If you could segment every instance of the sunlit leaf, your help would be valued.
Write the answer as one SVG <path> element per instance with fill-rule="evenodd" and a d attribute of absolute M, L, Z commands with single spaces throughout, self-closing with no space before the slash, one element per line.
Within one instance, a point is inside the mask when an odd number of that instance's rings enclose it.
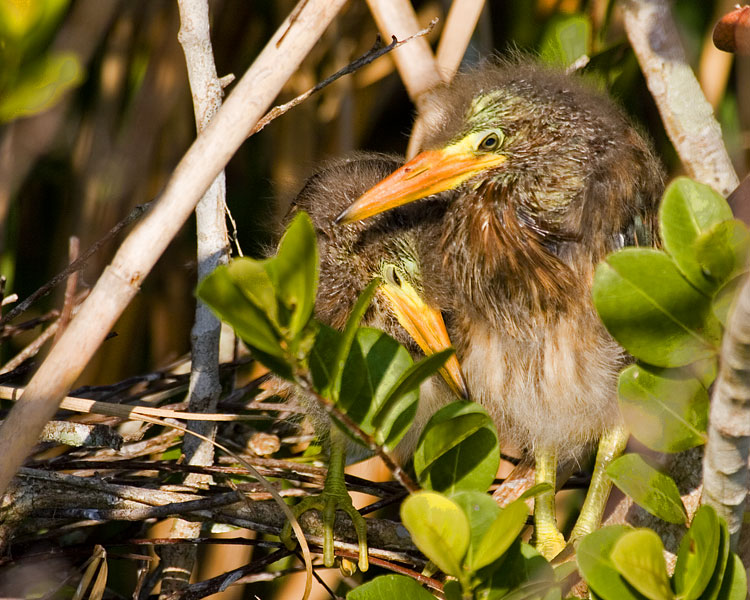
<path fill-rule="evenodd" d="M 694 516 L 690 528 L 681 541 L 677 555 L 677 561 L 674 572 L 673 581 L 675 592 L 685 600 L 697 600 L 704 591 L 715 574 L 718 566 L 721 570 L 717 583 L 720 583 L 728 556 L 728 536 L 722 536 L 722 529 L 715 511 L 712 507 L 705 505 L 700 507 Z M 716 594 L 721 586 L 716 585 Z"/>
<path fill-rule="evenodd" d="M 632 453 L 620 457 L 611 463 L 607 469 L 607 473 L 617 487 L 630 497 L 639 505 L 652 514 L 668 522 L 680 524 L 687 522 L 687 515 L 678 490 L 673 479 L 650 466 L 639 454 Z"/>
<path fill-rule="evenodd" d="M 704 435 L 707 424 L 709 400 L 707 391 L 697 379 L 683 376 L 674 369 L 661 370 L 640 365 L 631 365 L 620 374 L 618 388 L 621 412 L 634 437 L 651 449 L 662 452 L 680 452 L 704 443 Z"/>
<path fill-rule="evenodd" d="M 446 360 L 454 353 L 453 349 L 447 349 L 428 356 L 411 366 L 404 372 L 396 383 L 385 395 L 382 401 L 378 405 L 377 411 L 373 419 L 373 424 L 379 432 L 375 440 L 379 443 L 385 443 L 387 434 L 404 409 L 402 399 L 409 396 L 412 392 L 416 391 L 424 380 L 437 373 L 440 368 L 444 365 Z"/>
<path fill-rule="evenodd" d="M 608 256 L 596 269 L 593 293 L 595 306 L 608 330 L 619 343 L 634 356 L 650 364 L 665 367 L 682 366 L 694 361 L 711 356 L 717 352 L 721 336 L 721 328 L 711 311 L 710 300 L 694 288 L 681 274 L 672 260 L 663 252 L 653 249 L 627 248 Z"/>
<path fill-rule="evenodd" d="M 747 593 L 747 576 L 745 568 L 740 558 L 736 554 L 731 553 L 725 570 L 722 585 L 716 600 L 745 600 Z"/>
<path fill-rule="evenodd" d="M 618 572 L 611 558 L 611 553 L 617 541 L 633 529 L 620 525 L 603 527 L 584 537 L 580 542 L 577 549 L 576 556 L 581 573 L 591 589 L 603 600 L 643 600 L 644 596 L 628 585 Z"/>
<path fill-rule="evenodd" d="M 469 521 L 460 506 L 445 496 L 435 492 L 423 491 L 410 495 L 403 503 L 401 509 L 402 522 L 411 535 L 416 546 L 446 574 L 460 578 L 462 574 L 461 565 L 470 543 L 470 528 Z"/>
<path fill-rule="evenodd" d="M 349 600 L 382 600 L 388 598 L 396 598 L 420 600 L 434 600 L 435 597 L 426 590 L 414 579 L 403 575 L 392 574 L 380 576 L 355 588 L 348 592 L 346 598 Z"/>
<path fill-rule="evenodd" d="M 500 512 L 500 508 L 494 500 L 488 494 L 476 491 L 459 491 L 450 495 L 450 499 L 460 506 L 469 520 L 470 528 L 470 545 L 464 561 L 468 568 L 471 569 L 480 544 L 485 534 Z"/>
<path fill-rule="evenodd" d="M 529 545 L 516 540 L 507 552 L 501 568 L 495 570 L 489 578 L 482 581 L 475 591 L 475 597 L 479 600 L 546 600 L 550 594 L 549 598 L 559 598 L 559 588 L 555 578 L 555 573 L 550 564 L 540 555 L 538 551 Z"/>
<path fill-rule="evenodd" d="M 238 335 L 249 345 L 277 358 L 284 358 L 284 352 L 280 345 L 280 335 L 263 310 L 248 298 L 237 284 L 229 266 L 219 266 L 216 270 L 204 279 L 199 285 L 196 294 L 204 302 L 222 319 L 232 326 Z"/>
<path fill-rule="evenodd" d="M 740 221 L 734 219 L 718 223 L 698 236 L 695 242 L 696 257 L 701 267 L 704 276 L 714 283 L 714 290 L 730 279 L 745 271 L 750 253 L 750 233 L 745 225 Z"/>
<path fill-rule="evenodd" d="M 661 539 L 653 530 L 643 528 L 628 532 L 618 539 L 611 552 L 611 559 L 618 571 L 632 586 L 651 600 L 673 600 L 673 595 L 670 586 L 663 554 L 664 549 Z"/>
<path fill-rule="evenodd" d="M 660 208 L 659 216 L 661 237 L 666 250 L 673 258 L 680 270 L 691 283 L 708 295 L 712 294 L 716 286 L 705 274 L 697 255 L 696 242 L 700 235 L 719 223 L 733 218 L 731 210 L 723 197 L 707 185 L 696 182 L 684 177 L 679 177 L 670 184 L 665 192 Z"/>
<path fill-rule="evenodd" d="M 296 337 L 312 316 L 318 282 L 318 256 L 315 233 L 310 217 L 303 211 L 295 216 L 281 239 L 276 256 L 265 262 L 265 268 L 273 285 L 279 302 L 285 305 L 290 314 L 290 319 L 288 325 L 290 338 Z"/>
<path fill-rule="evenodd" d="M 432 417 L 425 427 L 420 437 L 414 459 L 414 467 L 420 484 L 427 489 L 434 489 L 448 493 L 463 489 L 485 491 L 493 481 L 499 464 L 499 449 L 497 435 L 492 420 L 483 408 L 476 403 L 464 401 L 457 401 L 444 407 Z"/>
<path fill-rule="evenodd" d="M 529 512 L 524 500 L 518 500 L 511 503 L 501 510 L 482 538 L 472 564 L 468 566 L 473 570 L 477 570 L 493 562 L 505 553 L 521 532 L 526 522 Z"/>

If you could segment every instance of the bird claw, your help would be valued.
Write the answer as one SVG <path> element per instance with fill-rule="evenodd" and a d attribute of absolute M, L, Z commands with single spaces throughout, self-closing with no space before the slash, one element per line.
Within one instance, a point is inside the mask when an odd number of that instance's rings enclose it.
<path fill-rule="evenodd" d="M 367 540 L 367 530 L 366 521 L 353 505 L 351 498 L 346 490 L 335 489 L 331 490 L 326 482 L 326 486 L 320 495 L 306 498 L 291 509 L 296 519 L 309 510 L 316 510 L 321 514 L 323 525 L 323 558 L 325 567 L 332 567 L 334 563 L 334 526 L 336 509 L 344 512 L 350 517 L 358 537 L 359 553 L 358 567 L 362 572 L 367 571 L 369 567 Z M 292 538 L 291 522 L 287 522 L 281 532 L 280 539 L 290 551 L 297 544 Z"/>

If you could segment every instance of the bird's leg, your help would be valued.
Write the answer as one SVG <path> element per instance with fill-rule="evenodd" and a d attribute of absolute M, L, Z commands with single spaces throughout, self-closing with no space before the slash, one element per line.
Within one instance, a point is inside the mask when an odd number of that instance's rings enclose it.
<path fill-rule="evenodd" d="M 346 439 L 344 435 L 335 425 L 331 425 L 329 451 L 329 463 L 323 491 L 319 495 L 306 498 L 292 508 L 293 512 L 297 517 L 311 509 L 316 509 L 321 513 L 324 530 L 323 558 L 326 567 L 332 567 L 334 563 L 334 537 L 333 532 L 336 510 L 343 510 L 351 519 L 359 540 L 359 558 L 358 565 L 361 571 L 366 571 L 369 566 L 367 547 L 367 532 L 366 521 L 354 507 L 345 485 L 344 475 Z M 291 523 L 286 523 L 280 535 L 281 539 L 289 549 L 294 549 L 295 543 L 291 537 Z"/>
<path fill-rule="evenodd" d="M 572 542 L 590 533 L 599 527 L 612 484 L 611 480 L 606 472 L 607 467 L 624 451 L 628 437 L 627 431 L 621 426 L 617 426 L 603 433 L 599 443 L 594 470 L 592 476 L 590 486 L 580 513 L 572 532 L 570 540 Z"/>
<path fill-rule="evenodd" d="M 539 448 L 536 454 L 536 463 L 535 484 L 548 483 L 552 486 L 552 490 L 538 495 L 535 500 L 534 515 L 534 532 L 537 550 L 548 560 L 553 558 L 565 548 L 565 540 L 557 526 L 555 511 L 555 502 L 557 455 L 555 448 Z"/>

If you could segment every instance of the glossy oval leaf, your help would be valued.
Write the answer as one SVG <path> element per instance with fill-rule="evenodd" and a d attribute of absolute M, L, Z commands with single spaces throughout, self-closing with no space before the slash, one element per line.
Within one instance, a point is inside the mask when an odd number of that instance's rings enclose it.
<path fill-rule="evenodd" d="M 611 559 L 616 568 L 626 581 L 641 593 L 651 600 L 670 600 L 674 598 L 670 585 L 663 553 L 664 549 L 661 539 L 653 530 L 644 528 L 628 532 L 618 539 L 611 552 Z"/>
<path fill-rule="evenodd" d="M 624 455 L 613 461 L 607 469 L 607 473 L 619 489 L 629 496 L 640 506 L 652 514 L 668 522 L 679 524 L 687 522 L 687 515 L 675 482 L 672 478 L 658 471 L 651 466 L 639 455 L 634 453 Z"/>
<path fill-rule="evenodd" d="M 371 581 L 358 586 L 350 591 L 346 596 L 347 600 L 382 600 L 388 598 L 396 598 L 420 600 L 435 600 L 434 596 L 420 585 L 417 581 L 407 576 L 395 574 L 378 576 Z"/>
<path fill-rule="evenodd" d="M 720 222 L 733 219 L 733 215 L 725 199 L 710 187 L 685 177 L 678 177 L 667 187 L 660 208 L 659 220 L 661 236 L 665 249 L 672 257 L 685 277 L 700 290 L 709 295 L 715 290 L 716 284 L 706 276 L 697 255 L 696 242 L 701 234 Z"/>
<path fill-rule="evenodd" d="M 558 597 L 559 589 L 553 568 L 539 552 L 531 546 L 516 540 L 506 553 L 506 557 L 501 564 L 502 568 L 495 570 L 489 578 L 484 578 L 474 591 L 474 597 L 478 600 L 539 600 L 547 598 L 547 594 L 551 594 L 550 598 Z"/>
<path fill-rule="evenodd" d="M 470 524 L 470 544 L 464 562 L 471 571 L 472 565 L 481 541 L 488 529 L 500 512 L 500 508 L 494 500 L 488 494 L 476 491 L 459 491 L 450 495 L 450 499 L 462 508 Z"/>
<path fill-rule="evenodd" d="M 482 538 L 472 563 L 468 565 L 471 570 L 475 571 L 493 562 L 505 553 L 524 528 L 529 511 L 524 500 L 516 500 L 501 510 Z"/>
<path fill-rule="evenodd" d="M 701 267 L 704 276 L 713 283 L 713 291 L 730 279 L 747 270 L 748 257 L 750 256 L 750 231 L 740 220 L 732 219 L 717 224 L 699 235 L 695 242 L 696 257 Z"/>
<path fill-rule="evenodd" d="M 584 537 L 579 543 L 576 554 L 576 558 L 581 574 L 591 589 L 603 600 L 643 600 L 644 596 L 630 586 L 620 575 L 611 558 L 611 553 L 617 541 L 633 529 L 626 526 L 616 525 L 602 528 Z"/>
<path fill-rule="evenodd" d="M 281 336 L 265 312 L 245 295 L 237 284 L 230 270 L 230 266 L 219 266 L 216 270 L 205 278 L 197 288 L 196 295 L 223 320 L 233 327 L 237 334 L 250 346 L 268 354 L 280 358 L 284 357 L 284 352 L 280 344 Z"/>
<path fill-rule="evenodd" d="M 633 436 L 649 448 L 661 452 L 680 452 L 704 443 L 708 416 L 709 397 L 706 390 L 698 379 L 686 376 L 674 369 L 663 370 L 639 365 L 632 365 L 619 374 L 618 393 L 622 415 Z"/>
<path fill-rule="evenodd" d="M 730 311 L 743 283 L 745 282 L 745 276 L 738 276 L 730 280 L 717 291 L 712 300 L 712 311 L 715 317 L 726 327 Z"/>
<path fill-rule="evenodd" d="M 674 591 L 685 600 L 697 600 L 704 591 L 715 574 L 717 567 L 721 568 L 722 574 L 725 567 L 728 554 L 728 539 L 725 535 L 722 544 L 722 532 L 716 512 L 711 506 L 703 505 L 696 511 L 690 528 L 681 541 L 678 551 L 673 578 Z M 719 561 L 721 552 L 723 559 Z"/>
<path fill-rule="evenodd" d="M 419 396 L 419 389 L 413 389 L 405 393 L 390 405 L 390 417 L 379 425 L 374 421 L 376 416 L 384 405 L 389 393 L 413 366 L 413 361 L 408 351 L 395 340 L 382 331 L 373 328 L 363 327 L 357 329 L 344 370 L 342 374 L 337 405 L 367 433 L 374 436 L 388 447 L 394 447 L 407 431 L 415 415 Z"/>
<path fill-rule="evenodd" d="M 401 400 L 413 392 L 418 390 L 422 382 L 439 371 L 445 363 L 454 353 L 454 349 L 446 349 L 426 357 L 409 367 L 401 376 L 394 386 L 387 391 L 374 416 L 373 423 L 378 430 L 376 441 L 381 444 L 385 442 L 387 434 L 402 412 Z"/>
<path fill-rule="evenodd" d="M 626 248 L 610 255 L 596 269 L 593 290 L 594 304 L 608 331 L 632 355 L 650 364 L 665 367 L 678 367 L 715 354 L 720 344 L 721 327 L 711 311 L 710 300 L 694 288 L 681 274 L 672 260 L 663 252 L 654 249 Z"/>
<path fill-rule="evenodd" d="M 445 496 L 435 492 L 423 491 L 410 495 L 403 503 L 401 509 L 402 522 L 411 535 L 416 546 L 445 573 L 458 578 L 462 577 L 462 562 L 470 544 L 470 526 L 469 521 L 460 506 Z"/>
<path fill-rule="evenodd" d="M 491 419 L 484 409 L 476 403 L 467 401 L 456 401 L 442 408 L 427 423 L 420 437 L 414 457 L 414 467 L 420 484 L 425 488 L 451 493 L 461 490 L 473 490 L 485 492 L 494 480 L 499 465 L 500 455 L 497 434 Z"/>
<path fill-rule="evenodd" d="M 731 553 L 726 567 L 720 592 L 717 597 L 717 600 L 744 600 L 747 595 L 747 574 L 744 566 L 740 558 L 736 554 Z"/>
<path fill-rule="evenodd" d="M 276 256 L 266 261 L 264 265 L 269 277 L 272 282 L 279 302 L 285 305 L 290 315 L 288 325 L 290 338 L 296 337 L 312 316 L 318 281 L 318 253 L 314 228 L 309 216 L 301 210 L 288 226 L 280 242 Z"/>

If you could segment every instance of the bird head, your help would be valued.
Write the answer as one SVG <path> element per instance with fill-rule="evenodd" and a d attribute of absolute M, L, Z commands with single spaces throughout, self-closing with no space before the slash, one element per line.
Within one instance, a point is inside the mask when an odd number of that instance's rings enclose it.
<path fill-rule="evenodd" d="M 365 223 L 358 222 L 341 227 L 331 227 L 332 218 L 355 198 L 401 164 L 391 157 L 375 154 L 356 154 L 349 158 L 330 163 L 311 177 L 295 199 L 294 210 L 307 210 L 316 229 L 320 259 L 320 282 L 316 304 L 316 315 L 327 324 L 339 329 L 344 326 L 358 296 L 375 277 L 380 281 L 373 301 L 363 320 L 363 324 L 377 327 L 385 331 L 415 354 L 432 354 L 452 346 L 440 308 L 425 297 L 418 249 L 422 246 L 421 237 L 430 236 L 441 210 L 418 211 L 411 207 L 381 215 Z M 467 397 L 467 389 L 457 358 L 453 355 L 441 370 L 442 378 L 457 396 Z"/>
<path fill-rule="evenodd" d="M 483 66 L 456 79 L 433 97 L 437 116 L 431 120 L 425 142 L 425 150 L 370 189 L 336 218 L 339 223 L 352 222 L 432 195 L 449 203 L 438 250 L 442 267 L 471 306 L 492 315 L 515 302 L 528 308 L 564 307 L 572 297 L 584 294 L 595 264 L 607 252 L 633 237 L 634 222 L 642 224 L 642 238 L 653 235 L 651 220 L 663 183 L 660 167 L 649 146 L 611 99 L 579 79 L 526 60 L 513 60 Z"/>

